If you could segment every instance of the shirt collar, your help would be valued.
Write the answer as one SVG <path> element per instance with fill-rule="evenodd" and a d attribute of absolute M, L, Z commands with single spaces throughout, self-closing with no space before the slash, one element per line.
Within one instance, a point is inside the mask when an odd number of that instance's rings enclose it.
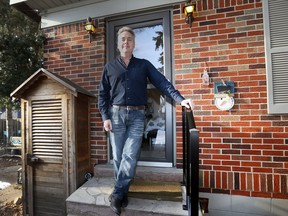
<path fill-rule="evenodd" d="M 119 55 L 117 59 L 118 59 L 118 61 L 126 67 L 127 67 L 125 63 L 122 59 L 120 55 Z M 132 62 L 134 58 L 135 58 L 133 54 L 131 55 L 133 56 L 131 56 L 129 64 L 130 64 L 131 60 Z"/>

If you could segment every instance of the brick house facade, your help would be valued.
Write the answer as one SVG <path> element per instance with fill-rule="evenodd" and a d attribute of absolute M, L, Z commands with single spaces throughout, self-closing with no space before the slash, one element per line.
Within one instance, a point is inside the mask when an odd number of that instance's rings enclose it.
<path fill-rule="evenodd" d="M 173 37 L 173 74 L 176 86 L 184 96 L 193 98 L 196 106 L 194 112 L 197 127 L 200 131 L 200 188 L 202 192 L 259 197 L 288 199 L 288 115 L 269 115 L 267 111 L 267 92 L 262 2 L 258 0 L 202 0 L 197 2 L 196 17 L 191 28 L 184 21 L 182 10 L 184 4 L 175 4 L 172 11 Z M 89 44 L 89 37 L 84 28 L 85 20 L 46 28 L 44 30 L 48 38 L 45 48 L 45 56 L 44 67 L 48 70 L 62 75 L 97 95 L 99 82 L 106 59 L 106 39 L 105 18 L 98 17 L 94 19 L 98 32 Z M 108 156 L 107 137 L 103 129 L 101 117 L 97 110 L 97 99 L 91 103 L 90 111 L 91 126 L 90 130 L 91 148 L 91 169 L 96 164 L 108 163 Z M 214 83 L 222 80 L 235 82 L 235 105 L 230 111 L 219 111 L 214 104 Z M 182 161 L 182 140 L 181 107 L 176 105 L 176 167 L 181 167 Z M 206 66 L 212 81 L 209 86 L 202 85 L 201 77 Z"/>

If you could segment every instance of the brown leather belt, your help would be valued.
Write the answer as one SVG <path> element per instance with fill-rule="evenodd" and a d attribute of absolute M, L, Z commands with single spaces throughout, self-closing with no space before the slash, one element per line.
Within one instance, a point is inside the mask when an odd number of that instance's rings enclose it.
<path fill-rule="evenodd" d="M 132 106 L 118 105 L 113 105 L 113 107 L 121 109 L 130 110 L 144 110 L 145 109 L 145 105 L 137 106 Z"/>

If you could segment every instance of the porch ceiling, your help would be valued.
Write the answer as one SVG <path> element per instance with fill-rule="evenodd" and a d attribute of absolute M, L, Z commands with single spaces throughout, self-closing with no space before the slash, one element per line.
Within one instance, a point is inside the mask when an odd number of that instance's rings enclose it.
<path fill-rule="evenodd" d="M 76 8 L 82 6 L 100 2 L 109 1 L 110 0 L 10 0 L 10 5 L 12 6 L 29 17 L 38 22 L 42 21 L 41 20 L 41 15 L 47 13 L 55 12 L 67 9 Z"/>
<path fill-rule="evenodd" d="M 157 9 L 169 6 L 178 3 L 185 1 L 183 0 L 124 0 L 117 0 L 117 4 L 115 7 L 116 0 L 10 0 L 10 5 L 37 22 L 41 23 L 41 28 L 45 28 L 55 26 L 87 19 L 88 16 L 92 17 L 106 17 L 118 15 L 125 14 L 129 12 L 141 12 L 145 10 Z"/>

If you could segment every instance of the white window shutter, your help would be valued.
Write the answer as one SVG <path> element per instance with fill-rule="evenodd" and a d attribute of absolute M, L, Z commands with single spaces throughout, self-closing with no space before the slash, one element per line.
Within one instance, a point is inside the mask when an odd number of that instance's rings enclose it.
<path fill-rule="evenodd" d="M 268 114 L 284 114 L 288 113 L 288 11 L 288 0 L 263 0 L 263 13 L 265 37 L 266 65 L 267 76 Z"/>

